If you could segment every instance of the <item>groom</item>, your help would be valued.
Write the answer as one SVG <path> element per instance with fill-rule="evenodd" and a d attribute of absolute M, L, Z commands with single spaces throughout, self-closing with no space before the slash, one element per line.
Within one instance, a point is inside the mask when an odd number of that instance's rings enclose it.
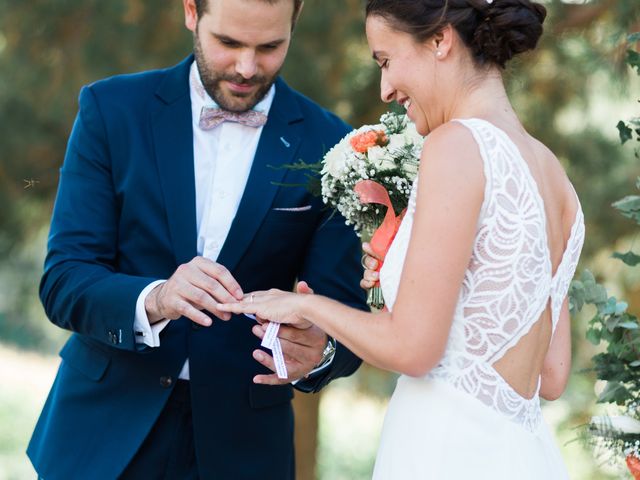
<path fill-rule="evenodd" d="M 214 305 L 256 290 L 272 288 L 291 289 L 297 279 L 306 281 L 316 292 L 364 309 L 358 239 L 340 216 L 333 216 L 302 188 L 277 186 L 304 183 L 304 174 L 277 167 L 301 159 L 314 163 L 350 129 L 339 119 L 289 88 L 279 76 L 302 0 L 183 0 L 187 26 L 194 34 L 194 55 L 173 68 L 111 78 L 83 88 L 59 183 L 40 295 L 51 322 L 73 332 L 60 354 L 62 362 L 27 451 L 40 477 L 48 480 L 138 478 L 292 479 L 294 475 L 292 381 L 299 390 L 316 391 L 335 378 L 353 373 L 360 360 L 317 329 L 299 331 L 285 327 L 279 330 L 290 378 L 278 381 L 270 355 L 258 348 L 263 329 L 244 316 L 225 323 Z M 300 291 L 310 292 L 303 282 Z"/>

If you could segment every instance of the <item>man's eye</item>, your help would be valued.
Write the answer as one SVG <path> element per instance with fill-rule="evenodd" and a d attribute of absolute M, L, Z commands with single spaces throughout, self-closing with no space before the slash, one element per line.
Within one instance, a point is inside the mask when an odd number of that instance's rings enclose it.
<path fill-rule="evenodd" d="M 228 47 L 232 47 L 233 48 L 238 46 L 238 43 L 231 40 L 223 39 L 221 39 L 220 42 L 224 45 Z"/>
<path fill-rule="evenodd" d="M 261 52 L 271 52 L 277 50 L 280 45 L 280 43 L 274 43 L 272 44 L 268 44 L 260 45 L 257 49 Z"/>

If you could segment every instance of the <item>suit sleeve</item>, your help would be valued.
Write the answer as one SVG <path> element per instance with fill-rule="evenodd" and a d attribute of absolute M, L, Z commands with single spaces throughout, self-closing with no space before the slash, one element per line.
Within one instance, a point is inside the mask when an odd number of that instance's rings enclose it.
<path fill-rule="evenodd" d="M 361 253 L 361 244 L 352 227 L 345 224 L 344 217 L 327 210 L 314 236 L 309 248 L 300 278 L 308 282 L 315 293 L 327 296 L 357 309 L 368 311 L 365 292 L 360 288 L 359 283 L 363 273 L 363 269 L 360 263 Z M 295 388 L 304 392 L 317 392 L 335 378 L 351 375 L 361 365 L 361 360 L 341 344 L 337 343 L 335 356 L 330 366 L 296 383 Z"/>
<path fill-rule="evenodd" d="M 106 129 L 92 87 L 83 87 L 79 99 L 79 111 L 74 124 L 61 170 L 58 190 L 53 212 L 44 271 L 40 286 L 40 297 L 49 319 L 58 326 L 121 349 L 136 350 L 133 328 L 137 298 L 146 285 L 157 279 L 125 275 L 116 271 L 117 258 L 119 207 L 111 172 L 111 162 Z"/>

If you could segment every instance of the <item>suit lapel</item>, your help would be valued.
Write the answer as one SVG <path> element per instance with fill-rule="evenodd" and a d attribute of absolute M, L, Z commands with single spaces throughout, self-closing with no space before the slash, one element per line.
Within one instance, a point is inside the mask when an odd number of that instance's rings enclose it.
<path fill-rule="evenodd" d="M 192 118 L 188 79 L 189 69 L 193 60 L 192 56 L 169 71 L 156 92 L 157 107 L 152 113 L 151 122 L 160 181 L 160 187 L 164 196 L 168 225 L 177 265 L 189 262 L 197 253 L 197 226 L 196 222 L 194 164 Z"/>
<path fill-rule="evenodd" d="M 301 140 L 302 130 L 301 122 L 303 118 L 296 99 L 283 81 L 279 79 L 276 83 L 276 91 L 267 122 L 264 126 L 242 199 L 226 240 L 217 261 L 232 271 L 242 257 L 270 209 L 275 196 L 286 173 L 286 168 L 272 168 L 297 161 L 295 156 Z"/>

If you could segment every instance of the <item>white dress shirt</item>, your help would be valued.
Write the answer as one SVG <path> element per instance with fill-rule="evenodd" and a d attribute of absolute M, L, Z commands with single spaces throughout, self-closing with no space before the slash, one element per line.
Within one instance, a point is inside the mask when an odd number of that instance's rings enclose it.
<path fill-rule="evenodd" d="M 191 64 L 190 77 L 190 94 L 192 109 L 197 232 L 197 254 L 216 262 L 228 234 L 243 194 L 263 127 L 255 128 L 246 126 L 233 122 L 224 122 L 211 130 L 205 131 L 199 127 L 200 113 L 203 107 L 217 106 L 205 91 L 195 63 Z M 137 342 L 153 347 L 160 346 L 160 333 L 170 320 L 163 320 L 150 326 L 145 307 L 145 300 L 150 291 L 164 280 L 160 280 L 150 284 L 142 291 L 137 300 L 134 326 Z M 266 95 L 253 109 L 268 114 L 275 94 L 275 88 L 273 85 Z M 187 359 L 180 374 L 180 379 L 189 379 L 189 364 Z"/>

